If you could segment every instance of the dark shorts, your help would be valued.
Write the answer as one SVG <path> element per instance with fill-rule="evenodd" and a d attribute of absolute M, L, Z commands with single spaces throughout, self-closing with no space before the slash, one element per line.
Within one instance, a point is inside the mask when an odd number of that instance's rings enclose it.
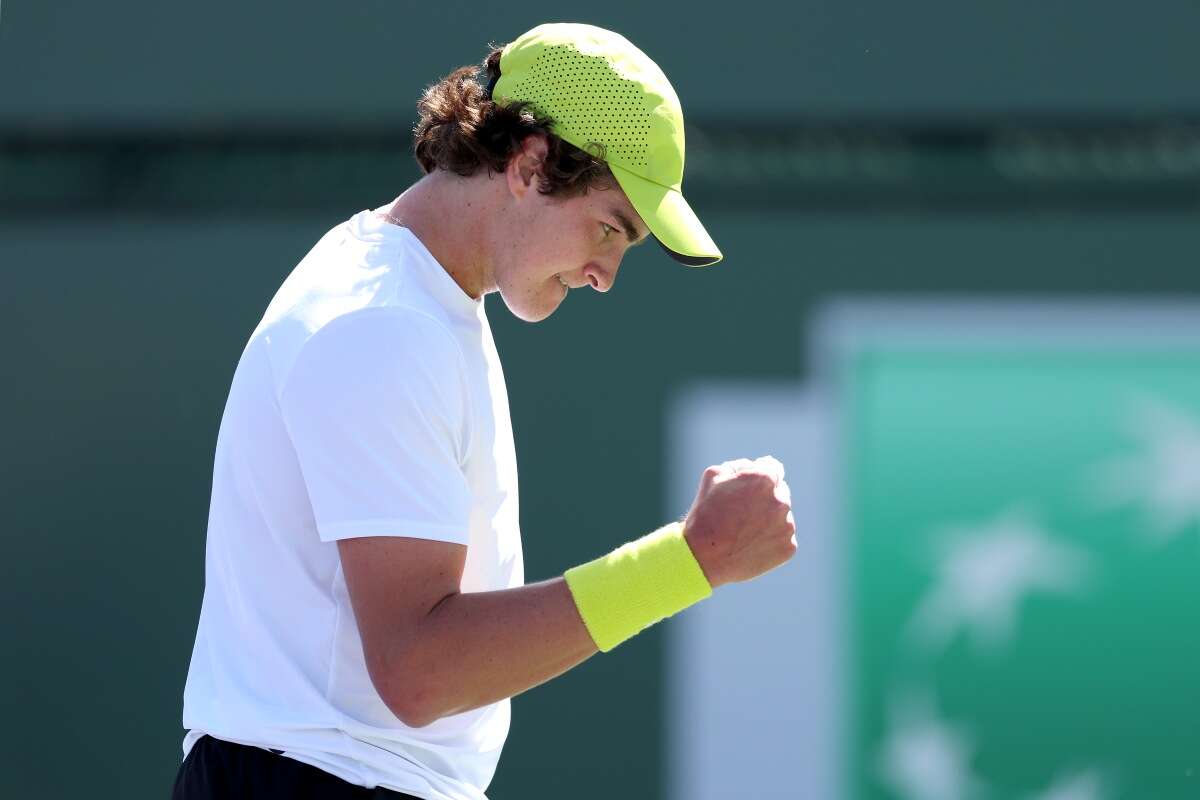
<path fill-rule="evenodd" d="M 229 742 L 206 735 L 196 741 L 178 770 L 171 800 L 263 800 L 277 798 L 293 800 L 420 800 L 410 795 L 383 788 L 369 789 L 349 783 L 318 768 L 268 750 Z"/>

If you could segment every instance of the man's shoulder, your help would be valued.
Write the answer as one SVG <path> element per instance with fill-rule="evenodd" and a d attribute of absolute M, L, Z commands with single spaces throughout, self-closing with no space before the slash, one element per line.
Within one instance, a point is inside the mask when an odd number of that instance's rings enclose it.
<path fill-rule="evenodd" d="M 265 340 L 277 404 L 283 413 L 307 418 L 314 416 L 342 420 L 338 425 L 358 424 L 354 421 L 382 414 L 393 417 L 405 408 L 426 410 L 417 415 L 425 418 L 429 409 L 438 409 L 461 421 L 466 411 L 470 380 L 459 345 L 440 323 L 420 311 L 396 306 L 371 306 L 337 316 L 306 337 L 288 337 L 287 343 Z"/>
<path fill-rule="evenodd" d="M 404 351 L 445 353 L 459 352 L 461 348 L 448 320 L 438 314 L 436 310 L 408 304 L 368 305 L 331 317 L 311 330 L 305 343 L 306 347 L 318 346 L 334 350 L 344 350 L 350 353 L 376 353 L 383 356 L 398 355 Z"/>

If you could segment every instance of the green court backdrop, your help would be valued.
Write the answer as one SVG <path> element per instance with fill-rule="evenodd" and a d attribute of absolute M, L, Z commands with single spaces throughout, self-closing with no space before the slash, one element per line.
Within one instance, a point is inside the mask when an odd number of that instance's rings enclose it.
<path fill-rule="evenodd" d="M 853 657 L 852 796 L 863 798 L 1146 798 L 1178 800 L 1200 796 L 1200 635 L 1195 624 L 1200 608 L 1200 347 L 1122 345 L 1121 329 L 1096 331 L 1103 344 L 1061 346 L 987 341 L 970 344 L 878 344 L 864 349 L 850 367 L 847 421 Z M 1025 335 L 1014 322 L 1009 338 Z M 964 315 L 963 332 L 974 331 Z"/>

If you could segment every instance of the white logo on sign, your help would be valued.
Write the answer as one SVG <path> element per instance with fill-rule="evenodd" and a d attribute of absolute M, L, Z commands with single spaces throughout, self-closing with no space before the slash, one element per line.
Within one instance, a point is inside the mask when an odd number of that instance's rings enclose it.
<path fill-rule="evenodd" d="M 1200 426 L 1194 417 L 1158 399 L 1142 398 L 1135 406 L 1126 425 L 1140 444 L 1139 452 L 1114 458 L 1094 466 L 1089 474 L 1089 488 L 1094 502 L 1105 509 L 1134 505 L 1142 507 L 1148 518 L 1147 534 L 1154 542 L 1163 543 L 1173 538 L 1190 525 L 1200 521 Z"/>
<path fill-rule="evenodd" d="M 929 699 L 922 696 L 908 696 L 892 704 L 888 736 L 882 746 L 880 767 L 883 779 L 898 794 L 907 800 L 966 800 L 981 793 L 981 784 L 971 771 L 968 763 L 973 746 L 968 733 L 960 726 L 954 726 L 938 717 Z"/>
<path fill-rule="evenodd" d="M 939 548 L 934 585 L 923 598 L 909 624 L 908 636 L 930 650 L 943 648 L 961 627 L 979 644 L 994 648 L 1009 641 L 1013 633 L 1017 608 L 1024 596 L 1034 591 L 1070 593 L 1081 587 L 1090 568 L 1090 560 L 1082 550 L 1051 539 L 1026 511 L 1016 507 L 995 519 L 975 525 L 949 527 Z"/>
<path fill-rule="evenodd" d="M 1105 783 L 1099 771 L 1095 768 L 1058 777 L 1048 790 L 1035 796 L 1032 800 L 1101 800 L 1109 794 L 1106 790 Z"/>

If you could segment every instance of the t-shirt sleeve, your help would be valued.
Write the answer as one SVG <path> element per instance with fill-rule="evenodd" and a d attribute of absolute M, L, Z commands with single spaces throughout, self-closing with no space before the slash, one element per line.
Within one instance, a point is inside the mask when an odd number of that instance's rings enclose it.
<path fill-rule="evenodd" d="M 279 391 L 281 413 L 296 452 L 321 541 L 367 536 L 404 536 L 467 544 L 471 496 L 464 469 L 470 406 L 463 358 L 449 330 L 421 312 L 370 307 L 329 322 L 303 345 Z"/>

